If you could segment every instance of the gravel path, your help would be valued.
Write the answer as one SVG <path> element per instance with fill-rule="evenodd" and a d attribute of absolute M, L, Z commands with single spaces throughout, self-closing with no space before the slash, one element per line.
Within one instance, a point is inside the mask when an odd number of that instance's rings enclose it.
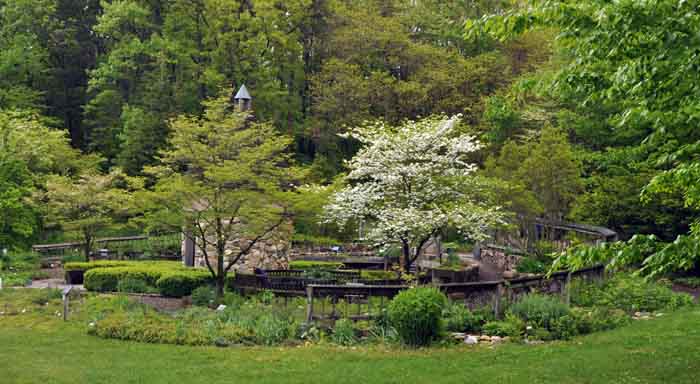
<path fill-rule="evenodd" d="M 83 285 L 74 285 L 66 284 L 63 279 L 46 279 L 44 280 L 35 280 L 29 285 L 25 287 L 27 288 L 42 289 L 46 288 L 50 288 L 63 289 L 67 287 L 71 287 L 75 290 L 76 289 L 81 291 L 85 290 Z"/>

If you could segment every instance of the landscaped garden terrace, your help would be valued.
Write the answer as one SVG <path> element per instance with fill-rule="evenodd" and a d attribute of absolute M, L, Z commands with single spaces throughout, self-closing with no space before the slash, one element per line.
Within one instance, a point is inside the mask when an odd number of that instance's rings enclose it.
<path fill-rule="evenodd" d="M 182 267 L 180 263 L 161 261 L 95 261 L 86 263 L 66 263 L 65 268 L 68 280 L 80 279 L 87 291 L 70 298 L 69 321 L 82 325 L 87 333 L 98 337 L 150 343 L 229 346 L 244 345 L 290 345 L 313 344 L 407 346 L 411 347 L 510 342 L 532 344 L 557 340 L 567 340 L 577 336 L 626 326 L 633 321 L 652 319 L 662 321 L 670 312 L 693 305 L 692 295 L 671 291 L 670 282 L 651 282 L 627 273 L 604 276 L 600 266 L 575 272 L 491 282 L 427 284 L 399 279 L 390 271 L 344 270 L 334 263 L 299 262 L 291 265 L 300 269 L 262 272 L 256 275 L 232 274 L 227 280 L 227 291 L 223 297 L 217 299 L 207 270 Z M 60 300 L 60 291 L 40 290 L 33 295 L 4 290 L 4 315 L 21 314 L 27 304 L 42 307 Z M 20 298 L 31 296 L 28 303 Z"/>
<path fill-rule="evenodd" d="M 69 321 L 63 322 L 60 290 L 7 289 L 0 291 L 0 358 L 3 381 L 12 383 L 49 382 L 53 383 L 172 382 L 208 382 L 235 377 L 239 380 L 262 382 L 353 382 L 360 373 L 370 382 L 499 382 L 656 382 L 693 383 L 700 359 L 700 312 L 687 296 L 673 293 L 664 285 L 647 283 L 621 274 L 604 282 L 572 282 L 570 307 L 553 297 L 532 295 L 508 306 L 501 320 L 494 320 L 490 311 L 470 310 L 449 301 L 432 288 L 414 288 L 396 297 L 384 317 L 364 322 L 337 321 L 335 329 L 304 325 L 304 298 L 291 299 L 285 308 L 274 295 L 263 293 L 247 297 L 227 292 L 222 310 L 211 309 L 212 293 L 206 288 L 196 289 L 192 306 L 175 312 L 158 312 L 126 295 L 89 293 L 72 298 Z M 451 331 L 509 337 L 470 345 L 454 337 Z M 404 327 L 408 314 L 428 333 L 415 333 Z M 431 348 L 416 350 L 402 346 L 422 339 L 430 340 Z M 171 344 L 196 345 L 189 348 Z M 569 341 L 551 341 L 560 337 Z"/>

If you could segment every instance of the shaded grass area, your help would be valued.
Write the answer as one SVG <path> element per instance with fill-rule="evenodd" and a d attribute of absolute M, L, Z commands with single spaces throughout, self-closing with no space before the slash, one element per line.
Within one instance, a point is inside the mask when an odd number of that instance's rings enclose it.
<path fill-rule="evenodd" d="M 52 302 L 43 310 L 35 310 L 11 316 L 0 316 L 0 381 L 4 383 L 213 383 L 220 382 L 267 383 L 497 383 L 695 383 L 700 365 L 700 310 L 696 307 L 648 321 L 641 321 L 624 328 L 574 339 L 570 342 L 534 346 L 516 345 L 441 348 L 413 351 L 381 346 L 350 349 L 329 346 L 220 348 L 155 345 L 101 339 L 86 335 L 86 326 L 79 322 L 64 323 L 51 315 L 57 309 Z"/>

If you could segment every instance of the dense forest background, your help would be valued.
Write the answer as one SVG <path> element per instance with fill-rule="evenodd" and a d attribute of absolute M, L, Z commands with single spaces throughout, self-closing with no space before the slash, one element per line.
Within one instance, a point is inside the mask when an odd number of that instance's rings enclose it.
<path fill-rule="evenodd" d="M 202 114 L 204 101 L 225 92 L 234 93 L 243 83 L 250 91 L 257 120 L 271 122 L 279 132 L 294 137 L 294 158 L 311 169 L 306 182 L 330 183 L 357 149 L 357 143 L 337 135 L 368 120 L 379 119 L 394 123 L 436 114 L 461 114 L 463 132 L 477 136 L 486 146 L 477 159 L 484 175 L 496 179 L 500 203 L 521 218 L 542 217 L 608 226 L 628 237 L 636 233 L 655 234 L 668 241 L 688 231 L 699 210 L 686 201 L 683 188 L 657 188 L 653 194 L 641 194 L 654 177 L 676 166 L 675 162 L 694 155 L 686 145 L 699 139 L 692 119 L 658 122 L 668 117 L 647 114 L 665 108 L 669 113 L 693 106 L 685 101 L 697 92 L 691 77 L 667 84 L 673 65 L 658 66 L 634 49 L 643 46 L 653 52 L 655 37 L 678 31 L 678 40 L 671 43 L 668 57 L 691 57 L 683 47 L 699 46 L 686 37 L 698 20 L 669 25 L 681 10 L 670 5 L 652 7 L 623 2 L 614 6 L 593 0 L 580 7 L 559 1 L 561 14 L 551 10 L 539 19 L 524 11 L 528 3 L 493 0 L 239 0 L 0 0 L 0 128 L 1 138 L 0 242 L 20 244 L 36 240 L 46 223 L 41 205 L 25 203 L 37 190 L 41 190 L 48 174 L 76 175 L 84 163 L 97 163 L 104 172 L 118 166 L 131 176 L 143 175 L 144 166 L 155 165 L 167 141 L 170 120 L 181 114 Z M 479 21 L 489 14 L 514 15 L 500 32 Z M 594 11 L 616 11 L 625 18 L 593 21 Z M 566 6 L 579 11 L 565 14 Z"/>

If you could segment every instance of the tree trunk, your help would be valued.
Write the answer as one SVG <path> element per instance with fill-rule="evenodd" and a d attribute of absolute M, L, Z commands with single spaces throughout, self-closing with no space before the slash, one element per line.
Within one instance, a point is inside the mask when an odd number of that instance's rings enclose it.
<path fill-rule="evenodd" d="M 224 292 L 224 286 L 226 274 L 224 267 L 224 251 L 223 247 L 218 246 L 217 253 L 216 279 L 216 295 L 217 299 L 223 298 Z"/>
<path fill-rule="evenodd" d="M 223 298 L 224 294 L 225 279 L 225 275 L 221 274 L 216 277 L 216 295 L 217 301 L 222 298 Z"/>
<path fill-rule="evenodd" d="M 401 268 L 407 273 L 411 272 L 410 271 L 411 262 L 410 259 L 410 247 L 407 241 L 402 241 L 402 249 L 403 257 L 401 263 Z"/>
<path fill-rule="evenodd" d="M 85 262 L 89 262 L 90 253 L 92 246 L 92 238 L 93 237 L 88 234 L 84 233 L 84 250 Z"/>

